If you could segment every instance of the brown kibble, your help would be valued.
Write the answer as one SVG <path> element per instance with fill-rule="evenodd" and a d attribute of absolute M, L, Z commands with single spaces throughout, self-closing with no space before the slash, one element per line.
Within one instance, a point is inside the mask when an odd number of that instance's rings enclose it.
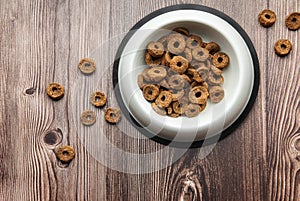
<path fill-rule="evenodd" d="M 220 86 L 214 86 L 209 89 L 209 94 L 210 98 L 213 103 L 217 103 L 221 101 L 224 97 L 224 91 L 222 87 Z"/>
<path fill-rule="evenodd" d="M 118 123 L 121 119 L 121 112 L 119 108 L 107 108 L 105 112 L 105 118 L 108 123 L 114 124 Z"/>
<path fill-rule="evenodd" d="M 190 35 L 187 39 L 186 42 L 186 46 L 191 49 L 193 49 L 201 47 L 202 43 L 202 39 L 198 36 L 194 35 Z"/>
<path fill-rule="evenodd" d="M 146 84 L 143 88 L 143 94 L 145 99 L 149 101 L 154 101 L 159 94 L 159 89 L 156 85 L 150 84 Z"/>
<path fill-rule="evenodd" d="M 184 35 L 187 36 L 189 35 L 189 30 L 183 27 L 177 27 L 172 30 L 176 32 Z"/>
<path fill-rule="evenodd" d="M 290 14 L 286 17 L 285 22 L 286 25 L 289 30 L 293 30 L 294 31 L 300 28 L 300 12 L 294 12 Z"/>
<path fill-rule="evenodd" d="M 269 27 L 273 25 L 274 24 L 276 20 L 276 16 L 275 12 L 271 10 L 266 9 L 262 11 L 261 11 L 258 16 L 258 20 L 261 25 L 265 27 Z"/>
<path fill-rule="evenodd" d="M 192 118 L 190 117 L 194 117 L 198 115 L 201 111 L 201 109 L 199 105 L 197 104 L 190 104 L 186 107 L 185 114 L 186 116 Z"/>
<path fill-rule="evenodd" d="M 151 81 L 153 81 L 157 83 L 158 82 L 162 80 L 167 76 L 167 72 L 165 68 L 160 66 L 155 66 L 151 68 L 147 71 L 147 74 Z"/>
<path fill-rule="evenodd" d="M 153 41 L 149 43 L 147 48 L 149 53 L 152 57 L 161 57 L 164 53 L 164 47 L 162 43 L 158 42 L 153 42 Z"/>
<path fill-rule="evenodd" d="M 46 91 L 47 95 L 54 100 L 58 100 L 62 98 L 64 95 L 64 87 L 58 83 L 52 83 L 47 86 Z"/>
<path fill-rule="evenodd" d="M 96 107 L 103 107 L 106 103 L 107 99 L 104 93 L 99 91 L 92 93 L 91 97 L 90 98 L 90 102 Z"/>
<path fill-rule="evenodd" d="M 168 91 L 161 91 L 159 95 L 158 96 L 155 101 L 156 105 L 162 108 L 165 108 L 169 106 L 173 99 L 172 93 L 171 93 Z"/>
<path fill-rule="evenodd" d="M 214 54 L 220 50 L 220 46 L 216 43 L 214 42 L 210 42 L 205 46 L 205 50 L 206 48 L 209 52 L 209 54 L 213 55 Z"/>
<path fill-rule="evenodd" d="M 226 53 L 222 52 L 218 52 L 214 54 L 212 59 L 213 61 L 213 63 L 217 68 L 222 69 L 228 66 L 230 62 L 229 59 L 228 55 Z"/>
<path fill-rule="evenodd" d="M 96 68 L 96 64 L 95 64 L 94 60 L 93 60 L 89 58 L 85 58 L 81 59 L 81 60 L 78 65 L 78 67 L 83 74 L 90 74 L 94 72 Z"/>
<path fill-rule="evenodd" d="M 224 77 L 222 75 L 214 74 L 213 72 L 209 72 L 207 82 L 208 80 L 209 85 L 220 85 L 224 83 Z"/>
<path fill-rule="evenodd" d="M 292 49 L 292 44 L 289 40 L 285 39 L 281 39 L 277 41 L 274 46 L 275 51 L 277 55 L 281 56 L 285 56 L 289 54 Z"/>
<path fill-rule="evenodd" d="M 187 59 L 183 58 L 185 57 L 179 56 L 174 56 L 171 61 L 170 64 L 170 68 L 180 74 L 183 74 L 186 70 L 188 67 L 188 63 Z"/>
<path fill-rule="evenodd" d="M 84 111 L 81 115 L 81 119 L 80 117 L 82 124 L 83 124 L 87 126 L 89 126 L 93 125 L 96 121 L 96 115 L 93 111 L 89 110 Z"/>
<path fill-rule="evenodd" d="M 186 80 L 180 75 L 176 74 L 174 75 L 173 75 L 169 78 L 168 83 L 170 87 L 171 88 L 177 90 L 183 89 L 186 83 Z"/>
<path fill-rule="evenodd" d="M 55 153 L 57 158 L 61 161 L 65 163 L 69 163 L 71 161 L 75 158 L 75 153 L 74 149 L 70 146 L 63 146 L 59 147 Z"/>
<path fill-rule="evenodd" d="M 178 54 L 182 53 L 185 49 L 186 45 L 186 43 L 183 36 L 179 34 L 177 34 L 172 37 L 171 38 L 168 43 L 167 47 L 168 51 L 174 54 Z"/>
<path fill-rule="evenodd" d="M 193 88 L 192 88 L 189 93 L 189 99 L 192 103 L 201 104 L 205 103 L 209 95 L 209 94 L 206 88 L 202 86 L 197 86 Z"/>
<path fill-rule="evenodd" d="M 198 61 L 202 61 L 202 62 L 207 60 L 209 57 L 209 51 L 207 49 L 200 47 L 196 48 L 192 50 L 192 55 L 194 59 Z"/>

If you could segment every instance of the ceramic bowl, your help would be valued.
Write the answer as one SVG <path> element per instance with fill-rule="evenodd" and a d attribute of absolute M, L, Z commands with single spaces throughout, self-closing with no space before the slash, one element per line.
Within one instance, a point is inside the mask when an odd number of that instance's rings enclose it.
<path fill-rule="evenodd" d="M 159 10 L 152 13 L 141 20 L 131 29 L 123 40 L 119 48 L 115 58 L 113 77 L 115 92 L 120 106 L 124 114 L 142 133 L 155 140 L 164 144 L 169 144 L 180 147 L 196 147 L 200 146 L 205 142 L 208 144 L 217 141 L 232 132 L 243 120 L 251 108 L 257 94 L 259 83 L 259 65 L 255 50 L 249 38 L 243 29 L 233 20 L 222 12 L 203 6 L 186 4 L 167 7 Z M 223 70 L 224 81 L 223 88 L 225 92 L 225 96 L 223 100 L 216 104 L 208 101 L 206 109 L 197 116 L 192 118 L 184 117 L 173 118 L 166 116 L 162 116 L 154 112 L 149 102 L 144 99 L 142 92 L 139 88 L 137 82 L 137 77 L 146 66 L 144 60 L 145 50 L 149 41 L 156 41 L 161 37 L 171 32 L 174 27 L 185 27 L 190 30 L 190 33 L 199 35 L 206 42 L 214 41 L 220 45 L 222 51 L 227 53 L 230 58 L 230 65 Z"/>

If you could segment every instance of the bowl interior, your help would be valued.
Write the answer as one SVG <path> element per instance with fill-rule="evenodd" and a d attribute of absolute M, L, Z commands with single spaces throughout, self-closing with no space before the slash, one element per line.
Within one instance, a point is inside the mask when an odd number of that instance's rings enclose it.
<path fill-rule="evenodd" d="M 191 142 L 197 140 L 202 140 L 207 137 L 215 136 L 231 125 L 240 115 L 248 103 L 252 90 L 254 77 L 253 64 L 250 52 L 246 44 L 240 35 L 228 22 L 217 16 L 203 11 L 187 10 L 177 10 L 160 15 L 150 20 L 132 34 L 132 36 L 126 45 L 120 58 L 118 75 L 120 92 L 124 103 L 127 109 L 135 120 L 147 130 L 152 133 L 166 139 L 185 142 Z M 173 118 L 159 115 L 152 110 L 150 103 L 145 100 L 142 93 L 137 84 L 137 77 L 146 66 L 144 60 L 145 50 L 149 41 L 156 41 L 161 37 L 169 33 L 176 27 L 186 27 L 193 34 L 199 35 L 205 42 L 213 41 L 219 44 L 222 51 L 228 54 L 230 58 L 230 65 L 222 71 L 225 80 L 223 86 L 225 93 L 224 99 L 220 103 L 215 104 L 208 101 L 206 109 L 197 116 L 192 118 L 184 117 Z"/>

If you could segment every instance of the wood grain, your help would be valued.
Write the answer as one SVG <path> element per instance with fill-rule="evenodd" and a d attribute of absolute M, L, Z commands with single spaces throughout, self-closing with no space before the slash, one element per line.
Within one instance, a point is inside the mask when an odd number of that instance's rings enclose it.
<path fill-rule="evenodd" d="M 146 201 L 205 200 L 271 200 L 300 200 L 300 104 L 299 31 L 289 31 L 284 24 L 285 15 L 293 11 L 299 11 L 299 1 L 272 0 L 262 1 L 230 0 L 226 1 L 208 0 L 163 0 L 159 1 L 75 0 L 35 0 L 13 1 L 3 0 L 0 7 L 0 141 L 0 201 L 13 200 L 138 200 Z M 206 5 L 224 12 L 237 21 L 249 35 L 257 51 L 260 63 L 261 79 L 258 97 L 252 110 L 241 126 L 228 137 L 218 143 L 216 147 L 211 146 L 188 150 L 175 160 L 180 154 L 178 150 L 166 147 L 143 137 L 140 133 L 125 121 L 117 126 L 108 125 L 104 122 L 102 109 L 96 112 L 100 126 L 96 129 L 104 135 L 96 136 L 94 131 L 80 126 L 77 118 L 85 107 L 89 107 L 88 100 L 79 99 L 82 95 L 86 96 L 96 88 L 107 92 L 109 103 L 107 107 L 117 105 L 112 88 L 112 62 L 117 48 L 124 34 L 139 20 L 151 12 L 163 7 L 182 3 L 192 3 Z M 103 68 L 96 84 L 92 83 L 77 71 L 77 64 L 82 57 L 95 55 L 101 54 Z M 72 145 L 77 153 L 75 159 L 68 165 L 60 163 L 55 156 L 55 151 L 59 145 Z M 277 23 L 266 30 L 257 23 L 258 12 L 266 8 L 274 10 L 277 15 Z M 45 95 L 45 88 L 51 82 L 58 82 L 65 86 L 66 94 L 62 100 L 54 102 Z M 272 44 L 279 38 L 288 38 L 293 44 L 293 50 L 287 57 L 281 58 L 275 55 Z M 113 148 L 105 144 L 105 139 L 119 149 L 124 150 L 131 161 L 115 153 Z M 153 160 L 134 161 L 134 155 L 153 153 Z M 131 168 L 138 174 L 130 174 L 106 167 L 105 162 L 114 167 L 122 167 L 127 171 Z M 154 167 L 158 171 L 139 174 Z M 107 152 L 99 152 L 99 145 Z M 106 156 L 104 160 L 99 162 L 99 158 Z"/>

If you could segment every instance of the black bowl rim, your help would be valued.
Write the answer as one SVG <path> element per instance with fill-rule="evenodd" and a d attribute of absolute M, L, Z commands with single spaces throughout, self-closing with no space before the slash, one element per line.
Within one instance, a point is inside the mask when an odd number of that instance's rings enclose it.
<path fill-rule="evenodd" d="M 223 139 L 233 132 L 244 120 L 247 116 L 253 106 L 258 93 L 260 78 L 259 62 L 256 51 L 252 43 L 250 38 L 240 25 L 230 17 L 222 12 L 213 8 L 201 5 L 193 4 L 179 4 L 162 8 L 151 13 L 143 18 L 132 27 L 127 34 L 123 39 L 117 51 L 114 62 L 113 67 L 113 86 L 117 101 L 124 115 L 131 124 L 139 131 L 147 137 L 155 141 L 164 145 L 167 145 L 178 148 L 196 148 L 208 145 L 213 144 Z M 221 18 L 229 23 L 241 36 L 244 40 L 250 52 L 252 58 L 254 70 L 254 82 L 252 92 L 249 100 L 245 108 L 238 118 L 228 128 L 224 130 L 220 133 L 206 139 L 197 141 L 189 142 L 178 142 L 163 138 L 163 137 L 155 135 L 144 128 L 131 116 L 125 105 L 121 96 L 120 90 L 118 86 L 118 74 L 120 58 L 125 47 L 130 38 L 132 37 L 136 30 L 137 30 L 147 22 L 152 19 L 162 14 L 177 10 L 195 10 L 207 12 L 215 15 Z"/>

